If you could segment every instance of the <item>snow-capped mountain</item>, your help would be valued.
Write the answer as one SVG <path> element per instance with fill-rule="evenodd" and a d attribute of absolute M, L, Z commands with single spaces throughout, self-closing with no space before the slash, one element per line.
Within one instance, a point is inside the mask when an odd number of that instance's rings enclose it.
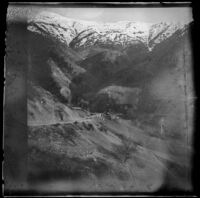
<path fill-rule="evenodd" d="M 126 46 L 135 43 L 143 43 L 151 51 L 155 45 L 161 42 L 169 37 L 178 30 L 183 30 L 187 27 L 187 23 L 174 23 L 164 22 L 155 24 L 151 23 L 137 22 L 125 21 L 121 21 L 114 23 L 102 23 L 80 20 L 73 19 L 64 17 L 54 13 L 46 12 L 42 12 L 35 17 L 29 20 L 29 24 L 28 28 L 30 31 L 39 33 L 45 36 L 49 37 L 49 36 L 62 42 L 73 48 L 85 47 L 90 46 L 101 44 L 110 44 Z"/>

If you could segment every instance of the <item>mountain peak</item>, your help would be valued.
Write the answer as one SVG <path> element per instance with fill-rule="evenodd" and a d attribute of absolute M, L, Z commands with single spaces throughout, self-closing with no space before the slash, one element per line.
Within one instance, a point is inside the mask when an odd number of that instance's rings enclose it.
<path fill-rule="evenodd" d="M 121 45 L 128 45 L 137 42 L 141 42 L 146 45 L 149 50 L 151 51 L 155 45 L 161 42 L 166 39 L 178 30 L 183 29 L 186 23 L 165 22 L 155 23 L 138 22 L 130 21 L 121 21 L 109 23 L 98 22 L 90 21 L 68 18 L 55 13 L 43 11 L 44 12 L 39 13 L 36 17 L 29 20 L 29 25 L 28 29 L 31 31 L 54 37 L 67 44 L 68 46 L 72 41 L 74 47 L 86 47 L 97 44 L 101 43 L 105 44 L 105 43 Z"/>

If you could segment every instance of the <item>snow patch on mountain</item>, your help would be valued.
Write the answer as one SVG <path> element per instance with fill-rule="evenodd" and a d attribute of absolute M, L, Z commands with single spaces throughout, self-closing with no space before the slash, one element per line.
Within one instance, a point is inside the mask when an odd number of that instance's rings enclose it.
<path fill-rule="evenodd" d="M 151 52 L 155 45 L 161 42 L 169 37 L 178 30 L 185 28 L 186 23 L 180 23 L 164 22 L 153 24 L 154 23 L 137 22 L 125 21 L 121 21 L 114 23 L 108 23 L 96 22 L 67 18 L 54 13 L 46 12 L 40 12 L 36 17 L 29 20 L 29 24 L 28 29 L 33 32 L 39 33 L 47 37 L 51 37 L 64 43 L 73 48 L 86 47 L 101 44 L 110 44 L 126 46 L 133 43 L 144 43 Z"/>

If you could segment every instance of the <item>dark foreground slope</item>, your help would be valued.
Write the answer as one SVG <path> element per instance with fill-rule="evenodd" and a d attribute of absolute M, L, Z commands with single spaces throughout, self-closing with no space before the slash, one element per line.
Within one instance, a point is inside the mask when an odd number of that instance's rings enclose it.
<path fill-rule="evenodd" d="M 91 116 L 87 119 L 84 119 L 70 123 L 63 123 L 51 125 L 30 127 L 29 138 L 29 158 L 30 162 L 29 169 L 30 173 L 29 178 L 31 182 L 31 188 L 47 192 L 52 191 L 69 191 L 67 192 L 80 191 L 90 192 L 96 191 L 103 192 L 108 191 L 112 192 L 115 191 L 154 192 L 165 185 L 165 176 L 168 175 L 168 182 L 173 182 L 177 189 L 182 189 L 189 190 L 190 186 L 187 176 L 185 172 L 190 170 L 190 162 L 187 160 L 190 156 L 190 147 L 185 146 L 182 142 L 166 137 L 161 137 L 157 135 L 157 131 L 154 132 L 137 128 L 132 122 L 121 119 L 111 121 L 106 119 L 102 123 L 97 116 Z M 188 154 L 183 156 L 182 152 L 188 152 Z M 173 147 L 171 146 L 172 142 L 177 144 Z"/>

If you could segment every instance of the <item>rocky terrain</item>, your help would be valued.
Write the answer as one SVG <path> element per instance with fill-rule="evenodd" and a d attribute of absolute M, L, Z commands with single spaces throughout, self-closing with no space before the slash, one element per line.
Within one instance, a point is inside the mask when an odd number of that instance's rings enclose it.
<path fill-rule="evenodd" d="M 194 96 L 192 80 L 192 54 L 190 36 L 190 29 L 193 24 L 178 24 L 165 22 L 157 24 L 125 21 L 114 23 L 100 23 L 69 19 L 50 12 L 42 12 L 35 17 L 28 20 L 29 54 L 28 79 L 28 118 L 29 180 L 31 189 L 43 192 L 73 192 L 77 191 L 94 192 L 153 192 L 165 189 L 191 191 L 190 175 L 191 169 L 191 158 L 192 152 L 191 147 L 193 119 L 193 102 Z"/>

